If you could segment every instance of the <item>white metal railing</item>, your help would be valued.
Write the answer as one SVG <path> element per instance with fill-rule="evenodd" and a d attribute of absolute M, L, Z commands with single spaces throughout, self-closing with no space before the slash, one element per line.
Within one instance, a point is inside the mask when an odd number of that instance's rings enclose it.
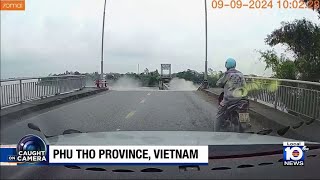
<path fill-rule="evenodd" d="M 63 76 L 53 76 L 43 77 L 27 78 L 11 79 L 1 80 L 0 92 L 1 104 L 1 108 L 16 104 L 21 103 L 21 104 L 27 101 L 48 97 L 69 92 L 76 90 L 82 89 L 85 85 L 86 81 L 84 75 L 67 75 Z"/>
<path fill-rule="evenodd" d="M 320 120 L 320 83 L 318 82 L 301 81 L 297 80 L 277 79 L 273 78 L 253 77 L 246 76 L 245 78 L 247 83 L 248 97 L 258 102 L 263 103 L 267 105 L 271 105 L 276 109 L 290 113 L 296 114 L 310 118 Z"/>

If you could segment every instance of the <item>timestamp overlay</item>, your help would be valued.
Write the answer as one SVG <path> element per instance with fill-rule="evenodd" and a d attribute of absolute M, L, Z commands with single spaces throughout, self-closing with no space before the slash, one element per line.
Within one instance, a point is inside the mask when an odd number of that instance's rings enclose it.
<path fill-rule="evenodd" d="M 310 0 L 306 3 L 305 0 L 226 0 L 212 0 L 211 3 L 211 7 L 214 9 L 220 9 L 224 8 L 239 9 L 245 8 L 252 9 L 271 9 L 275 8 L 280 9 L 311 9 L 316 10 L 320 9 L 320 0 Z"/>

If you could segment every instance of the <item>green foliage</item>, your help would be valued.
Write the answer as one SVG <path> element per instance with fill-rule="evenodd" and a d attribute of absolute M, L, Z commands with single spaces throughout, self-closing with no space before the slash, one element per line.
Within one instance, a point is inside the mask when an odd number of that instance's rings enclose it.
<path fill-rule="evenodd" d="M 157 86 L 160 78 L 160 75 L 157 70 L 153 72 L 143 73 L 142 72 L 139 76 L 140 81 L 141 81 L 143 86 L 146 86 L 150 87 Z"/>
<path fill-rule="evenodd" d="M 157 86 L 159 81 L 159 77 L 155 76 L 150 76 L 148 77 L 148 81 L 147 85 L 150 86 Z"/>
<path fill-rule="evenodd" d="M 208 79 L 209 87 L 216 87 L 216 84 L 218 80 L 222 77 L 223 73 L 222 71 L 216 72 L 212 71 L 208 71 Z"/>
<path fill-rule="evenodd" d="M 160 80 L 160 75 L 158 71 L 158 70 L 151 72 L 147 71 L 149 72 L 144 71 L 146 72 L 140 74 L 132 73 L 126 73 L 125 75 L 132 78 L 140 81 L 143 87 L 144 86 L 152 87 L 154 86 L 158 86 L 159 78 Z"/>
<path fill-rule="evenodd" d="M 152 71 L 150 71 L 146 68 L 143 73 L 138 74 L 132 72 L 128 72 L 124 74 L 116 73 L 110 73 L 106 74 L 105 78 L 110 82 L 114 82 L 124 76 L 126 76 L 137 80 L 140 81 L 142 86 L 146 86 L 151 87 L 158 86 L 159 81 L 160 79 L 160 75 L 158 70 Z M 194 70 L 188 69 L 188 70 L 172 74 L 172 77 L 175 77 L 191 81 L 196 84 L 201 84 L 203 81 L 204 77 L 204 73 L 202 72 L 200 73 Z M 211 69 L 212 70 L 209 70 L 208 78 L 209 86 L 214 88 L 217 81 L 222 74 L 222 72 L 215 72 Z M 87 77 L 85 78 L 90 81 L 94 81 L 100 78 L 100 74 L 97 72 L 93 72 L 95 73 L 85 73 L 83 74 Z"/>
<path fill-rule="evenodd" d="M 282 26 L 271 33 L 265 40 L 266 43 L 272 47 L 279 45 L 283 45 L 287 47 L 287 52 L 293 52 L 294 56 L 293 62 L 287 58 L 283 53 L 279 57 L 274 50 L 269 50 L 264 52 L 260 51 L 261 58 L 266 64 L 266 68 L 271 68 L 274 73 L 274 76 L 278 78 L 289 79 L 299 79 L 311 81 L 320 81 L 320 29 L 318 25 L 304 19 L 300 20 L 296 20 L 292 22 L 282 22 Z M 274 94 L 270 94 L 272 101 L 276 101 L 288 110 L 289 113 L 293 112 L 298 112 L 309 104 L 313 104 L 316 103 L 313 95 L 306 91 L 301 91 L 299 84 L 288 82 L 282 82 L 282 86 L 269 86 L 272 87 L 278 87 L 276 88 L 272 88 L 267 92 L 276 92 L 277 96 Z M 294 87 L 299 86 L 299 88 L 288 88 L 285 86 L 292 86 Z M 255 86 L 259 88 L 265 89 L 266 87 Z M 302 87 L 306 89 L 310 87 Z M 287 102 L 289 98 L 291 101 Z M 311 115 L 307 114 L 308 116 L 312 117 Z M 318 11 L 318 12 L 320 16 L 320 11 Z M 304 111 L 299 113 L 305 113 Z"/>
<path fill-rule="evenodd" d="M 291 79 L 295 79 L 297 73 L 294 73 L 296 70 L 299 74 L 299 79 L 313 81 L 319 81 L 320 77 L 320 27 L 317 25 L 305 19 L 300 20 L 296 20 L 292 22 L 282 22 L 282 26 L 271 33 L 265 40 L 266 43 L 272 47 L 280 44 L 286 46 L 287 50 L 294 53 L 294 63 L 290 62 L 283 54 L 279 58 L 272 49 L 265 52 L 260 52 L 262 60 L 267 64 L 266 68 L 271 68 L 277 76 Z"/>
<path fill-rule="evenodd" d="M 187 71 L 179 72 L 175 75 L 176 77 L 190 81 L 192 81 L 194 83 L 198 84 L 202 83 L 202 82 L 204 78 L 204 74 L 202 73 L 198 73 L 198 72 L 194 70 L 188 69 Z"/>
<path fill-rule="evenodd" d="M 273 50 L 269 50 L 265 51 L 259 51 L 260 55 L 261 55 L 260 60 L 264 61 L 266 64 L 266 69 L 271 68 L 274 73 L 274 77 L 282 79 L 296 79 L 297 77 L 297 69 L 295 63 L 289 59 L 285 57 L 284 53 L 283 55 L 282 53 L 280 57 L 279 58 L 274 50 Z"/>
<path fill-rule="evenodd" d="M 94 81 L 100 78 L 100 76 L 98 72 L 94 72 L 92 73 L 87 73 L 83 74 L 86 76 L 86 79 Z"/>
<path fill-rule="evenodd" d="M 190 81 L 191 81 L 196 84 L 202 84 L 202 83 L 204 79 L 204 73 L 202 72 L 200 73 L 194 70 L 189 69 L 186 71 L 180 72 L 173 75 L 176 77 Z M 216 83 L 220 77 L 221 77 L 223 73 L 220 71 L 221 72 L 216 72 L 209 68 L 208 71 L 208 79 L 209 87 L 216 87 Z"/>
<path fill-rule="evenodd" d="M 297 75 L 297 70 L 295 65 L 294 62 L 290 60 L 285 60 L 287 61 L 282 62 L 278 68 L 278 78 L 283 79 L 296 79 Z"/>

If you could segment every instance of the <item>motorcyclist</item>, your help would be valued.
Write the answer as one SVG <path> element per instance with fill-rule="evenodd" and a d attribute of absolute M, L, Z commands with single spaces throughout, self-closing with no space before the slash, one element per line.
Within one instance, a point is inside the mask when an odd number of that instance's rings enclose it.
<path fill-rule="evenodd" d="M 235 59 L 232 58 L 228 58 L 225 63 L 225 66 L 227 70 L 223 75 L 217 82 L 216 85 L 219 87 L 223 87 L 223 96 L 222 100 L 219 104 L 218 111 L 216 116 L 216 120 L 214 125 L 214 129 L 215 131 L 219 131 L 226 119 L 227 114 L 225 112 L 227 108 L 228 105 L 232 104 L 232 102 L 236 102 L 241 99 L 246 98 L 245 87 L 246 83 L 243 74 L 239 71 L 235 69 L 236 67 L 236 63 Z"/>

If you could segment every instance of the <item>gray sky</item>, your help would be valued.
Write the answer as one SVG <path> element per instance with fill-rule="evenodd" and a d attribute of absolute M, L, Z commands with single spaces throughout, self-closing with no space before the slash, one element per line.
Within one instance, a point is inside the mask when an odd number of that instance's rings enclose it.
<path fill-rule="evenodd" d="M 72 71 L 89 72 L 100 71 L 100 58 L 103 0 L 26 0 L 26 12 L 9 11 L 1 11 L 1 78 L 28 76 L 39 76 L 63 72 L 67 70 Z M 160 69 L 160 63 L 171 63 L 173 72 L 183 71 L 189 68 L 199 71 L 204 71 L 204 5 L 202 0 L 108 0 L 106 16 L 105 43 L 105 72 L 137 72 L 137 64 L 140 64 L 140 71 L 146 68 L 150 70 Z M 245 8 L 238 10 L 229 8 L 215 9 L 211 8 L 211 0 L 208 0 L 208 67 L 217 70 L 224 70 L 224 62 L 227 57 L 234 57 L 238 62 L 238 69 L 247 74 L 270 75 L 270 71 L 264 71 L 264 64 L 260 62 L 254 49 L 268 49 L 263 40 L 273 29 L 280 27 L 280 21 L 289 21 L 305 17 L 309 20 L 319 23 L 316 13 L 310 10 L 300 10 L 294 9 L 286 10 L 277 8 L 256 10 Z M 284 49 L 278 46 L 279 53 Z"/>

